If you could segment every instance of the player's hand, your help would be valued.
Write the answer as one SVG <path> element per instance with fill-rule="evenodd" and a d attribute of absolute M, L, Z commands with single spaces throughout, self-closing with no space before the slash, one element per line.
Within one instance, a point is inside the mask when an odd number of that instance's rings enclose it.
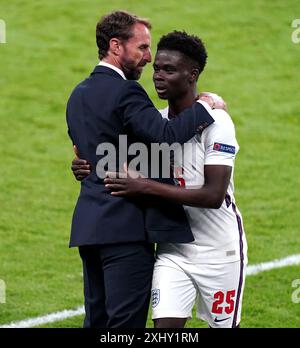
<path fill-rule="evenodd" d="M 127 167 L 129 166 L 127 165 L 126 161 L 123 165 L 123 172 L 109 172 L 111 171 L 106 172 L 106 177 L 111 178 L 130 178 L 134 179 L 141 178 L 145 178 L 145 176 L 139 172 L 131 169 Z"/>
<path fill-rule="evenodd" d="M 139 172 L 129 169 L 128 168 L 126 162 L 124 165 L 124 172 L 106 172 L 107 177 L 104 180 L 105 187 L 111 190 L 111 194 L 115 196 L 121 196 L 136 197 L 145 194 L 146 190 L 149 180 L 144 178 Z"/>
<path fill-rule="evenodd" d="M 150 180 L 142 178 L 137 178 L 133 179 L 133 178 L 128 177 L 126 178 L 105 178 L 104 181 L 105 187 L 111 190 L 111 195 L 116 196 L 118 196 L 137 197 L 147 193 L 147 189 L 148 181 L 151 181 Z"/>
<path fill-rule="evenodd" d="M 212 109 L 222 109 L 226 111 L 227 111 L 227 105 L 225 101 L 218 95 L 214 93 L 208 92 L 203 92 L 199 94 L 199 100 L 202 100 L 208 103 Z"/>
<path fill-rule="evenodd" d="M 91 165 L 85 160 L 79 158 L 77 147 L 74 144 L 74 150 L 76 157 L 73 159 L 71 169 L 76 179 L 76 180 L 81 181 L 88 176 L 91 172 Z"/>

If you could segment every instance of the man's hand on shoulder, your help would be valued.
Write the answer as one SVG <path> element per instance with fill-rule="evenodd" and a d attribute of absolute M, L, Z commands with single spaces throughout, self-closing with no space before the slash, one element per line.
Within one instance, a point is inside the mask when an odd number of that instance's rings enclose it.
<path fill-rule="evenodd" d="M 222 109 L 226 111 L 227 113 L 227 106 L 225 101 L 218 95 L 214 93 L 208 92 L 201 92 L 199 95 L 198 101 L 199 100 L 201 100 L 205 102 L 213 109 Z"/>

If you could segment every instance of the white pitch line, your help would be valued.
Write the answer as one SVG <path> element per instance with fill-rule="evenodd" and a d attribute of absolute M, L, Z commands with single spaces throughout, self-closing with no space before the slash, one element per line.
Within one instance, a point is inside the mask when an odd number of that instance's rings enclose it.
<path fill-rule="evenodd" d="M 291 255 L 285 258 L 281 259 L 276 259 L 272 261 L 268 262 L 260 263 L 261 264 L 251 265 L 247 266 L 246 275 L 248 276 L 257 274 L 265 271 L 284 267 L 293 265 L 297 265 L 300 264 L 300 254 L 294 254 L 296 255 Z"/>
<path fill-rule="evenodd" d="M 73 310 L 65 310 L 58 312 L 53 313 L 38 317 L 15 322 L 11 322 L 11 323 L 0 326 L 0 328 L 29 328 L 39 326 L 50 323 L 74 317 L 85 313 L 84 307 L 82 306 L 77 308 Z"/>
<path fill-rule="evenodd" d="M 81 315 L 85 313 L 83 305 L 82 307 L 78 307 L 73 310 L 65 310 L 58 312 L 53 313 L 38 317 L 10 323 L 0 326 L 0 328 L 28 328 L 35 327 L 70 318 Z M 300 254 L 295 254 L 282 259 L 278 259 L 268 262 L 261 263 L 254 265 L 249 265 L 247 268 L 246 275 L 248 276 L 255 275 L 262 272 L 274 269 L 300 264 Z"/>

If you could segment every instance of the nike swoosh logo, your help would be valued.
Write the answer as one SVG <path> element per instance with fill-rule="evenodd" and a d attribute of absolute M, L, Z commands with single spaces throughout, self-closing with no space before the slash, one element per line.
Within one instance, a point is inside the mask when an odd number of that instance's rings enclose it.
<path fill-rule="evenodd" d="M 219 319 L 216 317 L 215 316 L 214 322 L 220 322 L 230 319 L 230 317 L 223 319 Z"/>

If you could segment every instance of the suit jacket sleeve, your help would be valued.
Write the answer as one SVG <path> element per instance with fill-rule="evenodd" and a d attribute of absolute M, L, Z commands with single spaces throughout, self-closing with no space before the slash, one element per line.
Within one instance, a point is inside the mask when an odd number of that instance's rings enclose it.
<path fill-rule="evenodd" d="M 123 120 L 125 126 L 129 128 L 133 134 L 146 143 L 150 143 L 155 142 L 159 143 L 164 142 L 171 144 L 175 142 L 182 144 L 190 139 L 197 133 L 202 132 L 202 130 L 214 122 L 214 120 L 204 106 L 199 103 L 195 103 L 192 107 L 185 110 L 175 118 L 169 121 L 162 118 L 161 114 L 154 106 L 144 89 L 136 81 L 127 81 L 122 90 L 118 104 L 118 113 Z"/>

